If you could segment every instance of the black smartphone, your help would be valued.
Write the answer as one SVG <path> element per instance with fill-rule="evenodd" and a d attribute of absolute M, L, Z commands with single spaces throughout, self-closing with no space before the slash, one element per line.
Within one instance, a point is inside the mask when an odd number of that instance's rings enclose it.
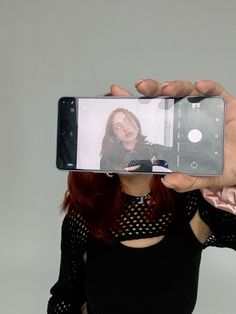
<path fill-rule="evenodd" d="M 58 108 L 57 151 L 56 164 L 59 169 L 72 171 L 122 173 L 132 172 L 139 173 L 154 173 L 161 174 L 171 172 L 180 172 L 192 175 L 211 176 L 219 175 L 223 172 L 224 156 L 224 136 L 225 102 L 223 97 L 202 97 L 190 96 L 183 98 L 175 98 L 165 97 L 151 98 L 119 97 L 105 96 L 103 97 L 63 97 L 58 100 Z"/>

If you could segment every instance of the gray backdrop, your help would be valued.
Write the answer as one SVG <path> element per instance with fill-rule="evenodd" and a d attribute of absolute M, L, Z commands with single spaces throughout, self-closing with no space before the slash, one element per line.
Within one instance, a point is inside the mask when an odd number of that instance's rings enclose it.
<path fill-rule="evenodd" d="M 1 105 L 0 124 L 1 148 L 0 161 L 1 173 L 0 266 L 0 314 L 42 314 L 46 312 L 46 305 L 49 294 L 49 289 L 57 280 L 59 265 L 60 226 L 62 218 L 59 214 L 59 205 L 63 197 L 66 185 L 66 173 L 58 171 L 55 167 L 56 115 L 58 97 L 66 95 L 101 95 L 109 90 L 110 84 L 117 83 L 135 92 L 133 85 L 136 80 L 149 77 L 163 80 L 172 79 L 184 79 L 195 80 L 205 78 L 220 81 L 235 95 L 236 64 L 235 59 L 236 2 L 232 0 L 179 0 L 174 1 L 142 0 L 122 0 L 118 1 L 106 0 L 95 1 L 87 0 L 0 0 L 0 87 Z M 236 254 L 230 249 L 212 249 L 204 251 L 201 269 L 199 296 L 195 314 L 235 314 L 236 268 Z"/>

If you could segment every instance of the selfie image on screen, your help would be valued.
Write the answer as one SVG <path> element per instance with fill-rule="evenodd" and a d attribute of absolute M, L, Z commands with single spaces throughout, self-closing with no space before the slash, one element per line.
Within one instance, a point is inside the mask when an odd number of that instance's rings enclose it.
<path fill-rule="evenodd" d="M 104 171 L 105 172 L 125 171 L 152 172 L 171 171 L 168 167 L 168 161 L 165 160 L 166 153 L 171 150 L 173 143 L 174 100 L 169 99 L 139 99 L 125 98 L 121 99 L 109 97 L 105 98 L 80 98 L 77 103 L 78 123 L 77 146 L 77 169 Z"/>

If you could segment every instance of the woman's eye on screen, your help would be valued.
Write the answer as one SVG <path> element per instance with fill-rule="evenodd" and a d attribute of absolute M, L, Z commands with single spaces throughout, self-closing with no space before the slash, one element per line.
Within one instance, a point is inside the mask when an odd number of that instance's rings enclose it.
<path fill-rule="evenodd" d="M 121 124 L 117 124 L 112 127 L 116 130 L 122 129 L 120 128 L 122 127 Z"/>

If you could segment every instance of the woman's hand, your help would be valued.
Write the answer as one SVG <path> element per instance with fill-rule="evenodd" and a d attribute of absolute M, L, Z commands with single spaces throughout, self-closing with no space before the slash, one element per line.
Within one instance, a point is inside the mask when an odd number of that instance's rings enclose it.
<path fill-rule="evenodd" d="M 135 171 L 139 169 L 140 167 L 140 165 L 135 165 L 137 166 L 129 166 L 125 168 L 124 169 L 129 172 Z"/>
<path fill-rule="evenodd" d="M 163 182 L 166 186 L 180 192 L 182 192 L 209 187 L 223 187 L 236 185 L 236 99 L 232 96 L 218 83 L 208 80 L 204 80 L 198 81 L 194 84 L 187 81 L 170 81 L 162 83 L 149 79 L 137 81 L 136 86 L 137 91 L 145 96 L 154 97 L 162 96 L 179 97 L 184 97 L 189 95 L 218 96 L 223 96 L 226 102 L 225 141 L 224 164 L 224 170 L 221 176 L 209 176 L 199 177 L 190 176 L 180 173 L 173 173 L 165 175 Z M 114 84 L 111 88 L 112 95 L 119 96 L 129 96 L 130 94 L 128 91 Z"/>

